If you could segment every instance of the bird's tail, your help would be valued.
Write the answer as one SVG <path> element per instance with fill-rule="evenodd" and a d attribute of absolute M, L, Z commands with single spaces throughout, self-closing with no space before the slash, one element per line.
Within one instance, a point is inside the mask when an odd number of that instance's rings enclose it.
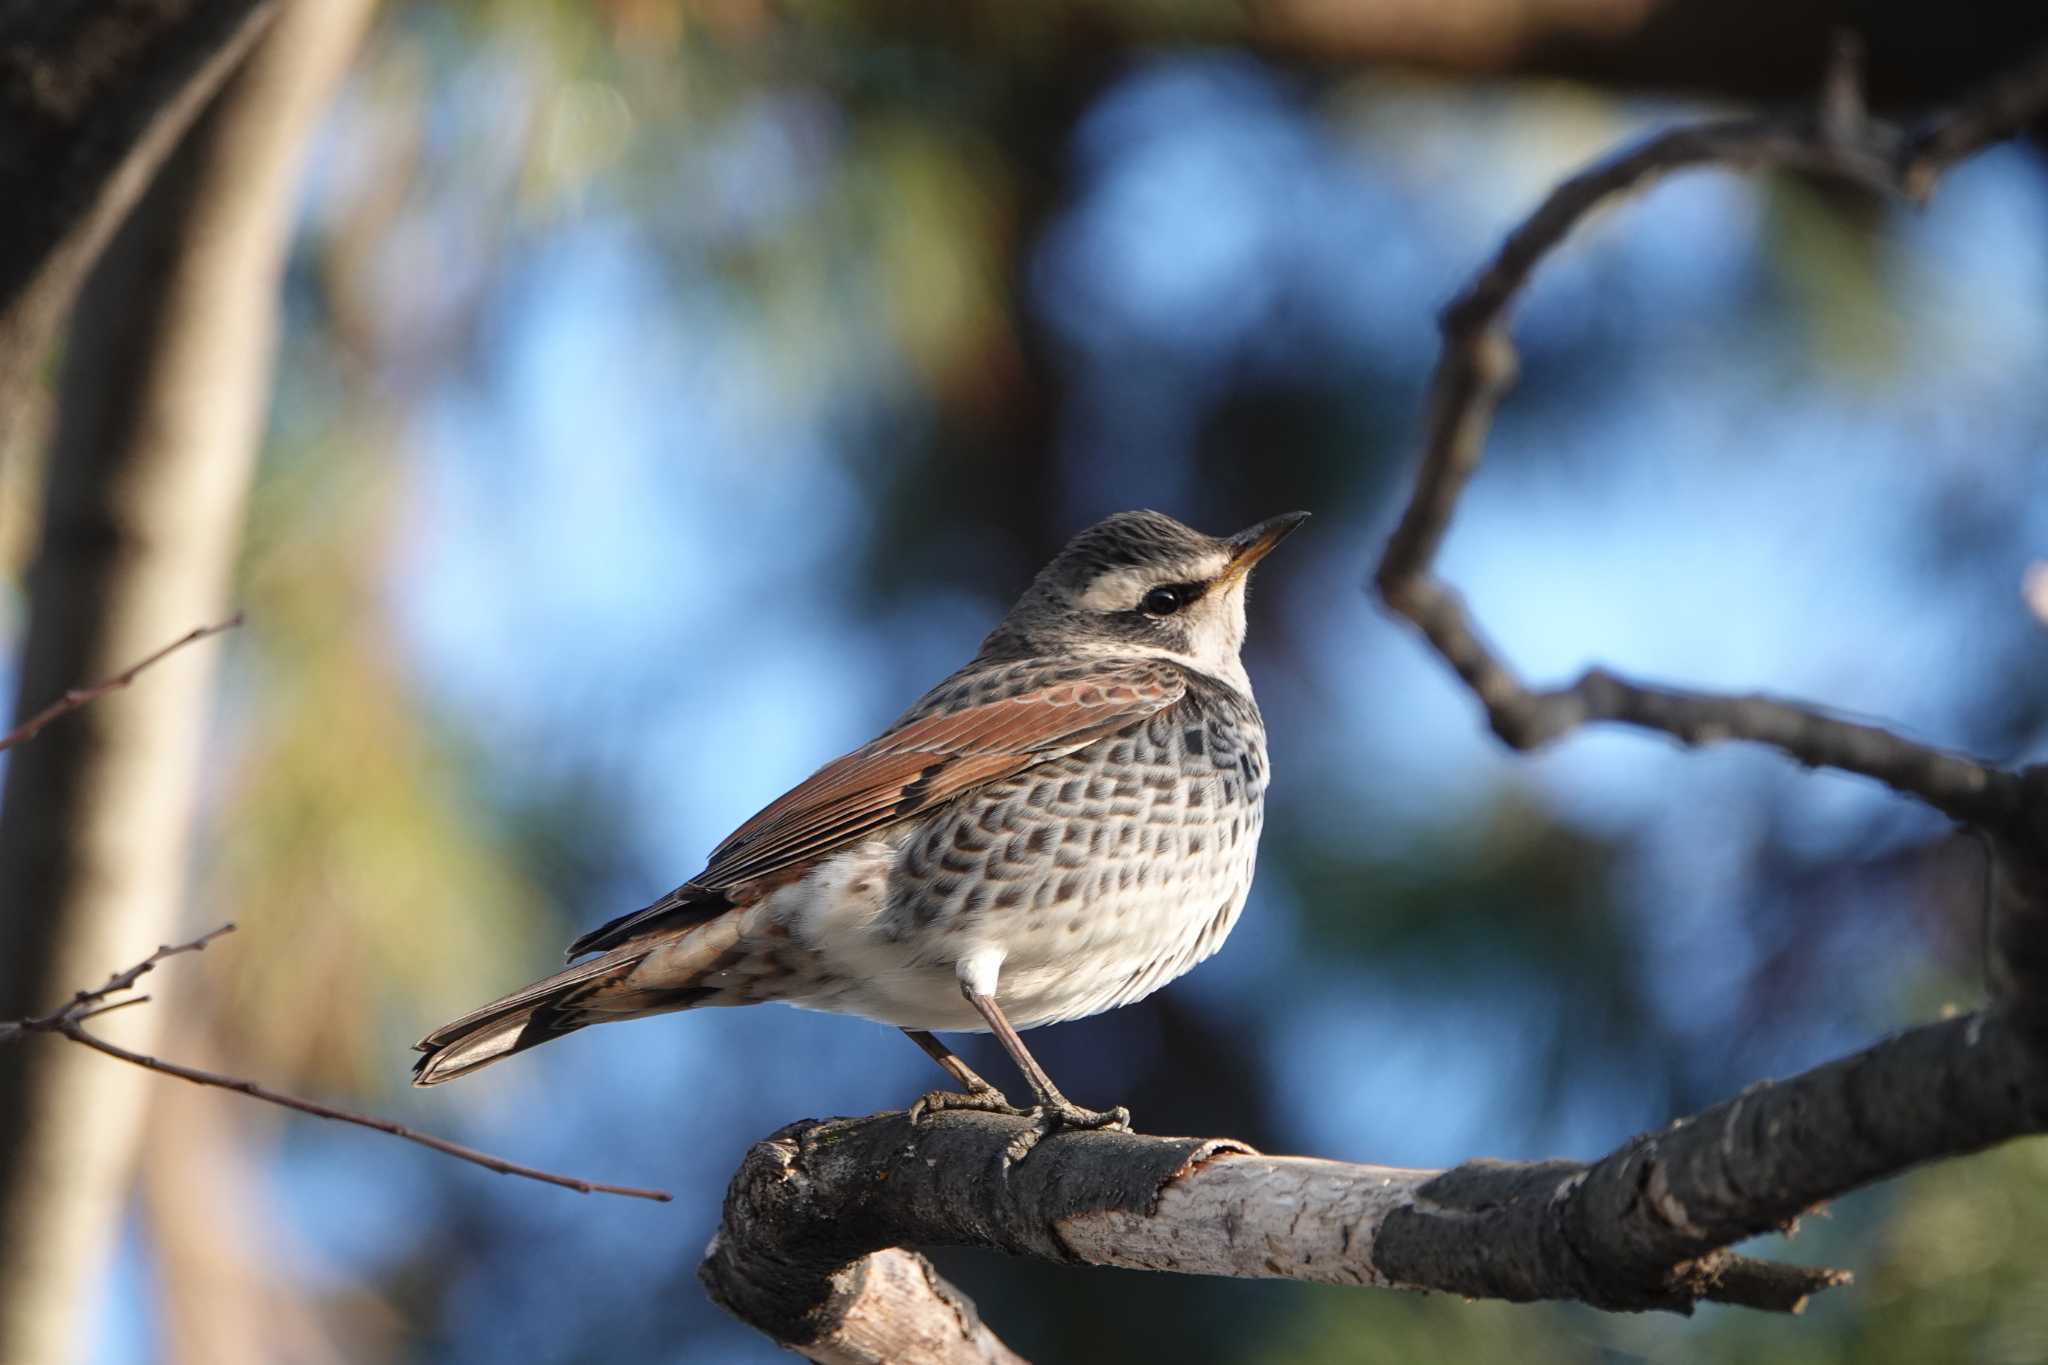
<path fill-rule="evenodd" d="M 592 1024 L 687 1009 L 719 993 L 718 988 L 698 983 L 732 945 L 732 931 L 716 932 L 721 926 L 705 925 L 686 933 L 639 940 L 575 965 L 484 1006 L 433 1031 L 415 1046 L 422 1055 L 414 1065 L 414 1085 L 431 1086 L 460 1077 L 491 1063 Z"/>

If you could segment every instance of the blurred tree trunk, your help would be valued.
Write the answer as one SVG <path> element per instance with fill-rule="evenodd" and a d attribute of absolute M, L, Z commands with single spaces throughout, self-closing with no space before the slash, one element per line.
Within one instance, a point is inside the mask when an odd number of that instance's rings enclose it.
<path fill-rule="evenodd" d="M 141 1162 L 140 1196 L 145 1212 L 157 1305 L 156 1351 L 161 1365 L 340 1365 L 373 1357 L 377 1321 L 389 1314 L 358 1303 L 349 1319 L 333 1322 L 278 1263 L 277 1249 L 291 1237 L 262 1205 L 262 1181 L 251 1177 L 265 1155 L 251 1135 L 276 1129 L 275 1111 L 223 1102 L 221 1094 L 173 1083 L 156 1086 L 147 1114 L 152 1154 Z M 165 996 L 169 1048 L 183 1061 L 217 1070 L 230 1065 L 205 1038 L 205 1029 L 180 1002 L 199 992 L 173 982 Z"/>
<path fill-rule="evenodd" d="M 277 300 L 303 147 L 363 27 L 369 0 L 306 0 L 287 8 L 183 140 L 80 292 L 65 362 L 39 556 L 29 576 L 31 610 L 19 701 L 30 709 L 74 683 L 110 674 L 188 627 L 224 615 L 246 496 L 261 434 L 277 327 Z M 168 662 L 140 685 L 88 708 L 13 755 L 0 814 L 0 1018 L 39 1011 L 171 935 L 177 924 L 215 651 L 198 648 Z M 0 1054 L 0 1311 L 0 1361 L 61 1362 L 81 1348 L 80 1303 L 103 1264 L 126 1203 L 146 1088 L 163 1083 L 73 1047 L 19 1046 Z M 163 1016 L 145 1008 L 108 1019 L 107 1032 L 132 1048 L 151 1049 Z"/>
<path fill-rule="evenodd" d="M 1935 102 L 1991 76 L 2048 37 L 2048 7 L 2035 0 L 1954 0 L 1944 5 L 1896 0 L 1250 0 L 1244 11 L 1248 35 L 1267 51 L 1323 66 L 1392 63 L 1455 75 L 1522 74 L 1562 76 L 1603 86 L 1744 98 L 1808 99 L 1814 95 L 1837 33 L 1854 33 L 1866 47 L 1869 96 L 1879 108 Z"/>
<path fill-rule="evenodd" d="M 979 57 L 1047 65 L 1135 58 L 1176 42 L 1245 49 L 1307 68 L 1340 72 L 1381 65 L 1460 78 L 1495 76 L 1561 77 L 1621 90 L 1754 99 L 1812 99 L 1838 33 L 1853 33 L 1865 46 L 1868 95 L 1880 110 L 1947 99 L 1996 73 L 2048 38 L 2048 8 L 2038 0 L 1780 0 L 1239 0 L 1235 3 L 1167 5 L 1068 0 L 1025 7 L 1008 0 L 899 0 L 891 5 L 810 7 L 895 38 L 943 45 Z"/>
<path fill-rule="evenodd" d="M 39 406 L 26 401 L 53 337 L 99 252 L 195 117 L 220 87 L 277 7 L 277 0 L 165 0 L 112 7 L 89 0 L 0 0 L 0 201 L 9 207 L 0 217 L 0 463 L 26 451 L 37 423 L 21 419 Z"/>

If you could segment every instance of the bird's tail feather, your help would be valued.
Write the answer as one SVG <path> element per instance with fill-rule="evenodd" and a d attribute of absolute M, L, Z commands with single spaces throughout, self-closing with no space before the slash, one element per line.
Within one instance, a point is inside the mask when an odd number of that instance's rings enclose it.
<path fill-rule="evenodd" d="M 731 935 L 699 933 L 640 940 L 558 972 L 444 1025 L 416 1044 L 414 1085 L 431 1086 L 463 1076 L 493 1062 L 596 1023 L 686 1009 L 718 993 L 716 988 L 697 985 L 695 980 L 713 965 L 719 949 Z"/>

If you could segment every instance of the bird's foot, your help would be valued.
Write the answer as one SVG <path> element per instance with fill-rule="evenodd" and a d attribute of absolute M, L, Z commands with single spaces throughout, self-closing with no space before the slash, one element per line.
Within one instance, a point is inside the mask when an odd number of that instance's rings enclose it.
<path fill-rule="evenodd" d="M 1128 1109 L 1120 1105 L 1101 1111 L 1090 1110 L 1059 1097 L 1051 1102 L 1035 1106 L 1024 1115 L 1032 1120 L 1031 1126 L 1021 1131 L 1006 1148 L 1005 1157 L 1012 1164 L 1022 1161 L 1045 1139 L 1065 1131 L 1131 1131 L 1131 1117 Z"/>
<path fill-rule="evenodd" d="M 934 1090 L 923 1095 L 909 1108 L 908 1118 L 913 1126 L 924 1125 L 934 1114 L 951 1111 L 983 1112 L 1012 1117 L 1034 1117 L 1039 1111 L 1016 1106 L 996 1086 L 985 1085 L 963 1092 Z"/>
<path fill-rule="evenodd" d="M 1124 1106 L 1115 1106 L 1103 1111 L 1090 1110 L 1060 1098 L 1049 1104 L 1037 1106 L 1041 1112 L 1055 1121 L 1056 1127 L 1063 1129 L 1129 1131 L 1131 1127 L 1131 1112 Z"/>
<path fill-rule="evenodd" d="M 909 1107 L 908 1116 L 912 1126 L 922 1126 L 938 1113 L 958 1111 L 987 1113 L 1030 1120 L 1005 1149 L 1006 1159 L 1013 1163 L 1023 1160 L 1042 1140 L 1064 1131 L 1130 1131 L 1131 1121 L 1129 1110 L 1121 1105 L 1102 1111 L 1086 1109 L 1062 1098 L 1052 1103 L 1022 1107 L 1012 1104 L 1003 1093 L 992 1085 L 963 1092 L 929 1091 Z"/>

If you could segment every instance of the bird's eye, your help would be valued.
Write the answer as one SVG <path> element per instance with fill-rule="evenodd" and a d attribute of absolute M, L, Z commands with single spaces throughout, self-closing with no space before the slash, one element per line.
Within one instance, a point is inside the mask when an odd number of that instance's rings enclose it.
<path fill-rule="evenodd" d="M 1174 614 L 1184 605 L 1184 596 L 1177 588 L 1162 586 L 1151 589 L 1140 602 L 1140 610 L 1149 616 L 1164 617 Z"/>

